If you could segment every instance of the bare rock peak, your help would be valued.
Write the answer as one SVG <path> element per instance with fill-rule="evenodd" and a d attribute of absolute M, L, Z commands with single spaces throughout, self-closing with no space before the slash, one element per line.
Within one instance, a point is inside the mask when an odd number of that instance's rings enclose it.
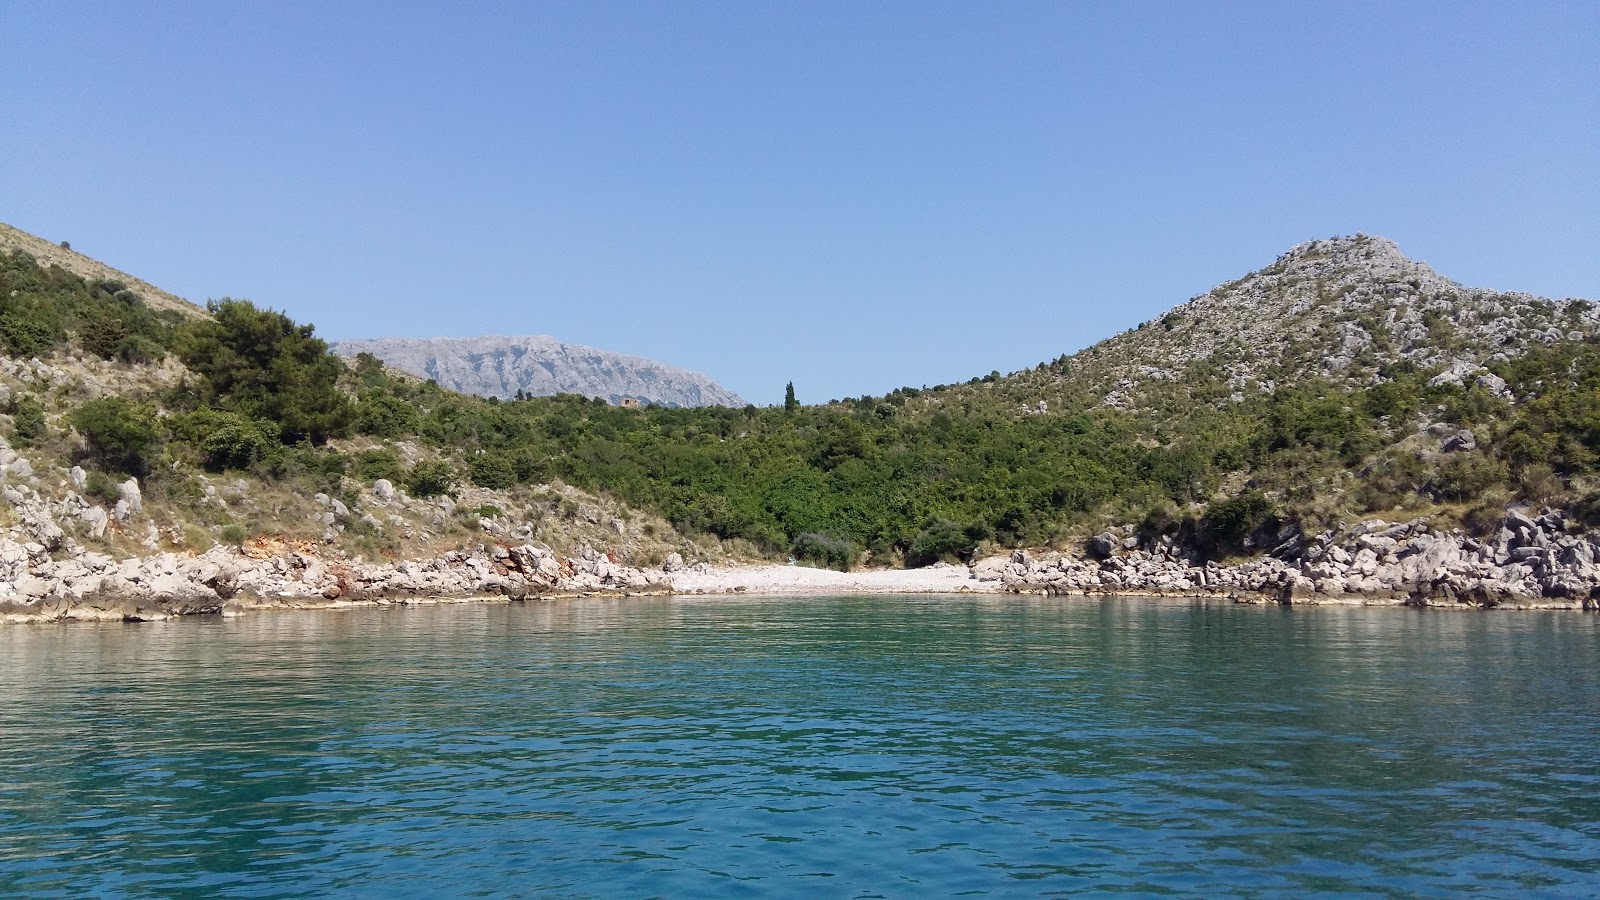
<path fill-rule="evenodd" d="M 433 380 L 446 388 L 463 393 L 511 399 L 519 392 L 536 396 L 573 393 L 619 402 L 626 398 L 659 405 L 681 407 L 717 405 L 742 406 L 745 401 L 702 374 L 647 359 L 563 342 L 547 335 L 462 338 L 396 338 L 336 341 L 332 349 L 348 357 L 367 351 L 395 369 Z"/>

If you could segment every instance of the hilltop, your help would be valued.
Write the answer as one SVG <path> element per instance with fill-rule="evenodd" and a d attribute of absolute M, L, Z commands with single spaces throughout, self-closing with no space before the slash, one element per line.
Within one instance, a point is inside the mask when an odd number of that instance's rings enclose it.
<path fill-rule="evenodd" d="M 1466 287 L 1405 256 L 1393 241 L 1379 236 L 1357 235 L 1305 242 L 1290 249 L 1266 267 L 1197 296 L 1148 321 L 1072 355 L 982 385 L 981 389 L 1030 406 L 1041 400 L 1056 409 L 1106 408 L 1162 419 L 1195 408 L 1223 408 L 1309 380 L 1345 388 L 1369 387 L 1391 381 L 1398 372 L 1423 371 L 1458 385 L 1534 346 L 1589 339 L 1600 326 L 1600 305 L 1585 299 L 1547 299 L 1528 294 Z"/>
<path fill-rule="evenodd" d="M 331 345 L 336 353 L 349 357 L 368 352 L 391 367 L 461 393 L 510 400 L 519 395 L 544 396 L 575 394 L 620 403 L 625 397 L 664 407 L 743 406 L 744 401 L 703 374 L 638 357 L 567 343 L 548 336 L 514 337 L 487 336 L 472 338 L 456 338 L 343 340 Z"/>

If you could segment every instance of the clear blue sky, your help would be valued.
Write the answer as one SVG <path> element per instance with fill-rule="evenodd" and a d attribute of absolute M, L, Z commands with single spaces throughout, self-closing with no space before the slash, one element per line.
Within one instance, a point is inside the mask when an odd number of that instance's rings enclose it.
<path fill-rule="evenodd" d="M 540 333 L 702 370 L 755 403 L 778 403 L 789 379 L 805 403 L 1020 369 L 1083 347 L 1259 266 L 1299 241 L 1361 231 L 1387 237 L 1466 285 L 1600 298 L 1600 3 L 756 3 L 78 3 L 2 0 L 0 21 L 0 220 L 77 248 L 189 298 L 246 297 L 315 324 L 324 338 Z"/>

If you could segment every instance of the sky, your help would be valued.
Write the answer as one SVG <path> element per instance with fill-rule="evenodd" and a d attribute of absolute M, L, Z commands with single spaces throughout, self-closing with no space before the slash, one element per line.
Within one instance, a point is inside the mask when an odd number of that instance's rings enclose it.
<path fill-rule="evenodd" d="M 1600 2 L 1075 3 L 813 2 L 225 3 L 0 0 L 0 220 L 74 248 L 194 301 L 236 296 L 284 311 L 326 339 L 539 334 L 700 370 L 755 404 L 780 403 L 788 381 L 805 403 L 1020 370 L 1087 346 L 1271 261 L 1297 242 L 1359 232 L 1382 235 L 1468 286 L 1600 299 Z"/>

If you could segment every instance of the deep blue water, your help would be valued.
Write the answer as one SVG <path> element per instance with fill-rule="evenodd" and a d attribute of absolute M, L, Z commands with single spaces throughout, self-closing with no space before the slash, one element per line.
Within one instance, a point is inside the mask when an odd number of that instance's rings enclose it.
<path fill-rule="evenodd" d="M 1256 606 L 1069 598 L 734 598 L 648 599 L 296 613 L 135 625 L 14 627 L 0 633 L 0 894 L 42 896 L 883 896 L 1129 892 L 1141 894 L 1600 895 L 1600 615 Z"/>

